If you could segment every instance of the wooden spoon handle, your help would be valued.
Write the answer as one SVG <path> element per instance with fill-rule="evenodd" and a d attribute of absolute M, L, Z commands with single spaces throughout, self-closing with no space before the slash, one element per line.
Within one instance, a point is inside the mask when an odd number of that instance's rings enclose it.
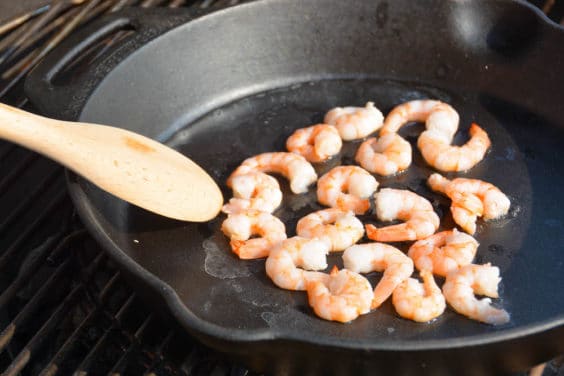
<path fill-rule="evenodd" d="M 64 165 L 105 190 L 127 201 L 159 214 L 173 218 L 192 221 L 206 221 L 216 216 L 223 202 L 221 192 L 211 177 L 196 164 L 181 154 L 151 139 L 123 129 L 101 125 L 58 121 L 29 113 L 0 103 L 0 137 L 16 143 L 45 155 Z"/>

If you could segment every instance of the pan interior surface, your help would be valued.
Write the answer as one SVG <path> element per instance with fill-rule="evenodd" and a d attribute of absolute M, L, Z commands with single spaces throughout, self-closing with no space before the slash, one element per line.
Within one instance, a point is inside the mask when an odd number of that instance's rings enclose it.
<path fill-rule="evenodd" d="M 264 260 L 241 261 L 231 253 L 228 240 L 219 230 L 225 214 L 205 224 L 188 224 L 165 220 L 128 205 L 105 205 L 101 202 L 92 204 L 99 209 L 98 220 L 103 229 L 130 258 L 174 289 L 182 303 L 197 317 L 227 330 L 264 331 L 285 337 L 303 337 L 363 343 L 451 339 L 485 335 L 545 321 L 561 315 L 562 287 L 564 280 L 561 263 L 553 262 L 559 258 L 559 228 L 563 227 L 562 214 L 550 204 L 554 186 L 547 187 L 539 181 L 538 164 L 557 163 L 547 157 L 546 142 L 547 130 L 556 131 L 539 119 L 524 118 L 515 122 L 506 118 L 517 111 L 511 105 L 476 93 L 468 93 L 407 82 L 364 79 L 337 79 L 301 83 L 247 97 L 216 109 L 178 132 L 169 140 L 169 144 L 187 155 L 204 168 L 221 186 L 226 198 L 232 196 L 225 182 L 231 171 L 246 158 L 262 152 L 284 151 L 285 140 L 295 129 L 321 122 L 325 112 L 336 105 L 362 105 L 371 99 L 385 114 L 395 105 L 412 99 L 435 98 L 452 104 L 462 118 L 455 143 L 465 143 L 470 122 L 475 122 L 483 126 L 489 134 L 493 145 L 483 161 L 468 172 L 448 175 L 483 179 L 496 185 L 510 197 L 513 206 L 505 218 L 489 222 L 479 221 L 476 239 L 481 243 L 474 263 L 490 262 L 501 269 L 500 299 L 494 302 L 511 313 L 511 322 L 500 327 L 488 326 L 465 318 L 448 309 L 441 317 L 428 324 L 419 324 L 398 317 L 388 299 L 381 308 L 346 325 L 328 322 L 316 317 L 308 305 L 305 293 L 282 290 L 274 286 L 264 272 Z M 404 126 L 400 133 L 413 145 L 414 163 L 405 173 L 390 177 L 376 177 L 381 186 L 408 189 L 428 198 L 441 218 L 441 230 L 454 227 L 447 199 L 426 188 L 425 179 L 434 171 L 427 166 L 416 147 L 416 140 L 423 127 L 420 123 Z M 315 185 L 304 195 L 291 194 L 286 180 L 278 177 L 284 192 L 283 204 L 274 214 L 286 223 L 288 237 L 295 235 L 295 224 L 303 215 L 324 208 L 316 202 Z M 361 141 L 346 142 L 342 153 L 328 162 L 315 166 L 319 175 L 337 165 L 355 164 L 353 156 Z M 340 254 L 329 256 L 329 265 L 342 266 Z M 361 216 L 362 222 L 383 225 L 372 215 Z M 551 181 L 557 186 L 564 183 L 563 175 L 555 173 Z M 367 276 L 374 286 L 381 274 L 372 273 Z M 533 194 L 540 187 L 550 194 Z M 410 243 L 396 245 L 406 252 Z M 552 140 L 555 148 L 562 142 L 562 138 Z M 547 232 L 553 240 L 547 242 Z"/>

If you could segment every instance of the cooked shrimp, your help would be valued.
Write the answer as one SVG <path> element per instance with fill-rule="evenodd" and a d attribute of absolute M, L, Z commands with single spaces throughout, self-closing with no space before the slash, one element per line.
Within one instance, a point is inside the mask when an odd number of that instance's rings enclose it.
<path fill-rule="evenodd" d="M 297 224 L 296 230 L 298 235 L 307 238 L 316 238 L 328 242 L 331 246 L 331 252 L 341 251 L 357 242 L 364 234 L 364 228 L 362 222 L 350 211 L 345 211 L 335 208 L 330 208 L 311 213 L 300 219 Z"/>
<path fill-rule="evenodd" d="M 345 269 L 339 271 L 335 266 L 330 274 L 327 281 L 317 280 L 308 280 L 307 287 L 308 300 L 310 305 L 318 316 L 326 320 L 342 322 L 349 322 L 370 311 L 372 296 L 372 288 L 368 280 L 361 275 Z"/>
<path fill-rule="evenodd" d="M 396 106 L 386 118 L 380 134 L 396 133 L 405 124 L 412 121 L 425 122 L 426 129 L 418 139 L 418 146 L 424 158 L 428 164 L 442 171 L 461 171 L 468 170 L 482 160 L 491 143 L 486 132 L 476 124 L 472 124 L 470 131 L 470 140 L 463 146 L 450 145 L 459 125 L 459 115 L 450 105 L 436 100 L 416 100 Z"/>
<path fill-rule="evenodd" d="M 457 270 L 448 274 L 442 290 L 448 304 L 454 308 L 454 310 L 472 319 L 486 323 L 496 325 L 507 323 L 509 320 L 509 315 L 505 310 L 495 308 L 490 305 L 491 301 L 489 298 L 477 299 L 474 294 L 484 295 L 493 298 L 498 298 L 498 285 L 500 281 L 498 268 L 489 264 L 479 265 L 472 264 L 464 266 Z"/>
<path fill-rule="evenodd" d="M 437 230 L 440 221 L 431 204 L 428 200 L 410 191 L 387 188 L 381 190 L 375 194 L 375 198 L 377 217 L 382 221 L 391 221 L 397 219 L 404 221 L 404 223 L 378 228 L 371 224 L 365 225 L 368 238 L 377 241 L 388 242 L 417 240 L 425 238 L 431 235 Z"/>
<path fill-rule="evenodd" d="M 303 193 L 307 192 L 309 186 L 317 180 L 317 175 L 312 165 L 302 156 L 294 153 L 282 152 L 274 152 L 270 153 L 263 153 L 247 159 L 233 172 L 227 182 L 230 187 L 235 176 L 246 174 L 252 172 L 272 172 L 281 174 L 289 179 L 292 192 L 297 193 Z"/>
<path fill-rule="evenodd" d="M 222 224 L 221 228 L 225 235 L 231 238 L 230 244 L 233 252 L 237 254 L 241 259 L 254 259 L 268 256 L 270 248 L 286 238 L 285 225 L 276 217 L 269 213 L 254 211 L 248 211 L 243 213 L 229 214 L 227 218 Z M 250 239 L 252 235 L 259 235 L 260 237 Z"/>
<path fill-rule="evenodd" d="M 364 244 L 354 245 L 346 249 L 343 255 L 343 259 L 345 268 L 358 273 L 368 273 L 374 271 L 384 272 L 383 276 L 375 288 L 373 297 L 372 308 L 377 308 L 390 296 L 396 287 L 413 273 L 413 261 L 397 248 L 383 243 L 368 243 Z"/>
<path fill-rule="evenodd" d="M 476 227 L 476 221 L 478 217 L 482 217 L 486 220 L 495 219 L 507 214 L 510 206 L 510 199 L 494 185 L 484 181 L 476 179 L 457 178 L 452 181 L 434 172 L 428 179 L 428 185 L 434 190 L 442 193 L 449 197 L 452 201 L 451 206 L 451 212 L 456 223 L 470 234 L 474 234 Z"/>
<path fill-rule="evenodd" d="M 411 164 L 412 158 L 412 151 L 410 143 L 405 140 L 396 133 L 391 133 L 377 138 L 370 138 L 363 142 L 356 153 L 355 160 L 364 168 L 370 172 L 382 175 L 391 175 L 406 169 Z"/>
<path fill-rule="evenodd" d="M 474 258 L 479 244 L 473 237 L 465 233 L 453 229 L 449 231 L 442 231 L 422 240 L 415 242 L 410 248 L 407 255 L 412 258 L 417 269 L 421 271 L 429 271 L 437 275 L 445 276 L 450 272 L 456 270 L 460 267 L 471 263 Z"/>
<path fill-rule="evenodd" d="M 328 274 L 320 272 L 314 272 L 310 270 L 321 270 L 327 268 L 327 263 L 326 256 L 329 251 L 329 244 L 323 241 L 316 239 L 309 239 L 296 236 L 282 241 L 276 245 L 271 249 L 265 264 L 267 274 L 276 285 L 284 289 L 293 290 L 306 290 L 306 285 L 308 280 L 326 280 Z"/>
<path fill-rule="evenodd" d="M 289 151 L 304 156 L 308 161 L 316 163 L 324 161 L 339 153 L 342 147 L 342 141 L 337 128 L 332 125 L 324 124 L 318 124 L 309 127 L 296 130 L 286 141 L 286 146 Z"/>
<path fill-rule="evenodd" d="M 418 137 L 418 146 L 424 158 L 428 164 L 439 170 L 448 172 L 457 171 L 464 171 L 470 169 L 483 159 L 491 144 L 489 137 L 485 131 L 474 122 L 469 129 L 470 139 L 462 146 L 451 145 L 452 140 L 446 137 L 440 133 L 432 130 L 426 130 Z"/>
<path fill-rule="evenodd" d="M 422 270 L 421 275 L 424 283 L 420 283 L 417 279 L 409 278 L 402 282 L 394 291 L 392 297 L 392 302 L 399 315 L 405 318 L 418 322 L 427 322 L 441 315 L 444 311 L 446 307 L 445 299 L 440 289 L 437 285 L 431 272 Z"/>
<path fill-rule="evenodd" d="M 359 139 L 367 136 L 379 129 L 383 123 L 383 114 L 375 107 L 373 102 L 369 102 L 363 107 L 337 107 L 330 110 L 325 116 L 324 123 L 336 126 L 342 139 L 346 141 Z"/>
<path fill-rule="evenodd" d="M 368 198 L 378 187 L 378 182 L 370 173 L 358 166 L 339 166 L 332 169 L 320 178 L 317 185 L 317 194 L 318 200 L 321 204 L 345 210 L 351 210 L 358 214 L 363 214 L 371 207 Z"/>
<path fill-rule="evenodd" d="M 235 176 L 230 181 L 234 196 L 221 210 L 225 213 L 238 213 L 249 210 L 256 210 L 271 213 L 279 206 L 282 200 L 282 192 L 276 179 L 262 172 L 253 172 L 247 174 Z"/>
<path fill-rule="evenodd" d="M 410 122 L 426 122 L 426 128 L 437 131 L 447 136 L 452 139 L 458 128 L 459 120 L 458 113 L 448 104 L 435 100 L 415 100 L 398 105 L 388 114 L 380 131 L 380 135 L 384 135 L 390 133 L 397 133 L 402 126 Z"/>

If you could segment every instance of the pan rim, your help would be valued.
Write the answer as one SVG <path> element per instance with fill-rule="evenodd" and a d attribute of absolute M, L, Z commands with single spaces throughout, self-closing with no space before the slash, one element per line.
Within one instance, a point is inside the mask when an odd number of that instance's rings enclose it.
<path fill-rule="evenodd" d="M 149 284 L 152 289 L 164 298 L 169 310 L 179 323 L 191 333 L 197 335 L 211 336 L 217 339 L 240 343 L 263 342 L 283 340 L 319 346 L 353 350 L 376 351 L 407 351 L 446 350 L 489 345 L 520 339 L 540 333 L 564 327 L 564 312 L 557 316 L 537 323 L 480 334 L 467 337 L 438 339 L 427 339 L 423 341 L 416 339 L 394 339 L 380 338 L 376 341 L 357 341 L 353 339 L 341 340 L 337 343 L 331 337 L 310 339 L 268 328 L 262 329 L 248 329 L 224 328 L 196 316 L 181 300 L 173 288 L 129 257 L 119 247 L 101 228 L 92 211 L 89 201 L 79 183 L 82 178 L 69 170 L 65 170 L 69 193 L 84 224 L 92 235 L 112 257 L 117 262 L 124 268 Z"/>

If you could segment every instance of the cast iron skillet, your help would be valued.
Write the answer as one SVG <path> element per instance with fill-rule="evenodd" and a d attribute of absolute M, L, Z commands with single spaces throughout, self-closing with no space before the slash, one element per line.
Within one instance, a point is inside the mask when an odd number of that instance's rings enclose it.
<path fill-rule="evenodd" d="M 227 240 L 219 230 L 223 215 L 206 224 L 174 222 L 132 207 L 71 174 L 69 184 L 74 201 L 87 227 L 112 255 L 145 297 L 158 309 L 171 312 L 182 326 L 207 344 L 240 359 L 255 370 L 284 373 L 450 373 L 503 372 L 526 368 L 564 352 L 564 262 L 561 251 L 564 240 L 564 215 L 559 204 L 564 177 L 564 90 L 564 32 L 525 3 L 505 1 L 357 1 L 353 3 L 336 0 L 268 0 L 242 5 L 207 15 L 150 11 L 122 13 L 94 25 L 48 57 L 27 82 L 28 94 L 43 113 L 56 117 L 119 125 L 169 143 L 201 164 L 222 185 L 226 197 L 231 196 L 224 183 L 230 171 L 246 157 L 265 151 L 283 150 L 285 139 L 294 129 L 321 121 L 324 112 L 335 105 L 362 105 L 370 99 L 386 113 L 395 105 L 415 98 L 437 98 L 451 103 L 461 114 L 460 142 L 464 141 L 470 122 L 478 122 L 489 132 L 494 144 L 482 164 L 456 176 L 478 177 L 494 183 L 509 195 L 514 205 L 506 219 L 480 224 L 476 236 L 481 244 L 475 263 L 490 262 L 500 267 L 502 278 L 500 305 L 511 313 L 511 322 L 498 328 L 468 320 L 450 310 L 431 324 L 417 324 L 397 317 L 389 301 L 376 311 L 344 326 L 315 318 L 303 293 L 279 290 L 265 277 L 263 260 L 240 261 L 230 253 Z M 56 76 L 71 58 L 112 32 L 125 28 L 135 31 L 72 82 L 59 82 Z M 425 179 L 431 172 L 416 151 L 414 164 L 405 174 L 379 180 L 383 186 L 407 188 L 429 198 L 443 219 L 442 228 L 453 227 L 446 199 L 426 189 Z M 284 204 L 275 214 L 286 222 L 289 237 L 299 217 L 318 208 L 313 187 L 307 195 L 292 195 L 283 180 Z M 316 168 L 320 174 L 337 164 L 350 164 L 358 142 L 347 144 L 341 156 Z M 414 144 L 422 125 L 406 126 L 402 134 Z M 339 256 L 331 256 L 330 263 L 340 265 Z M 379 276 L 375 273 L 368 276 L 374 284 Z M 376 222 L 372 216 L 364 216 L 364 222 Z"/>

